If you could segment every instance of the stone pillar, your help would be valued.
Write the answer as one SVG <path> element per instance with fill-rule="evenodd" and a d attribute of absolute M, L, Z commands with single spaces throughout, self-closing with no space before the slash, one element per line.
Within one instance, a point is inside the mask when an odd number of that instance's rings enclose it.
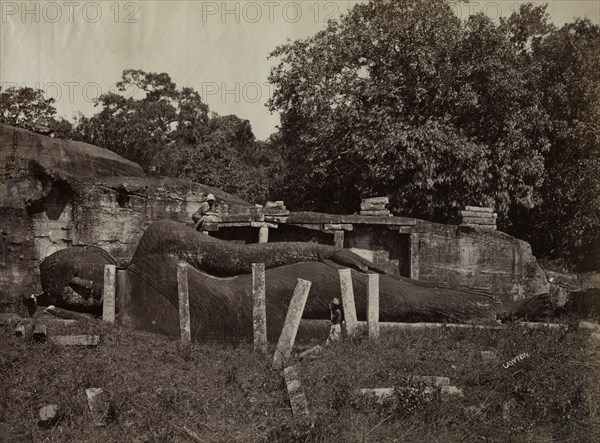
<path fill-rule="evenodd" d="M 415 279 L 419 279 L 420 257 L 420 244 L 419 246 L 420 239 L 419 234 L 413 232 L 410 236 L 410 278 Z"/>
<path fill-rule="evenodd" d="M 347 333 L 349 337 L 353 337 L 355 334 L 357 326 L 357 320 L 355 304 L 352 281 L 351 270 L 346 268 L 347 269 L 339 269 L 341 294 Z"/>
<path fill-rule="evenodd" d="M 298 376 L 297 371 L 295 366 L 290 366 L 284 369 L 284 375 L 292 412 L 294 416 L 309 416 L 309 411 L 305 394 Z"/>
<path fill-rule="evenodd" d="M 260 227 L 259 230 L 259 236 L 258 243 L 268 243 L 269 232 L 269 228 L 267 227 Z"/>
<path fill-rule="evenodd" d="M 295 287 L 286 316 L 281 334 L 278 341 L 273 360 L 273 367 L 277 369 L 284 368 L 291 355 L 292 350 L 297 332 L 311 286 L 311 282 L 299 278 Z"/>
<path fill-rule="evenodd" d="M 344 237 L 345 235 L 343 230 L 335 230 L 334 233 L 334 246 L 338 248 L 343 248 L 344 246 Z"/>
<path fill-rule="evenodd" d="M 369 339 L 378 339 L 380 330 L 379 325 L 379 274 L 368 274 L 367 297 L 367 318 Z"/>
<path fill-rule="evenodd" d="M 177 278 L 178 288 L 179 310 L 181 341 L 185 343 L 191 342 L 191 327 L 190 320 L 189 299 L 188 278 L 187 271 L 188 267 L 187 263 L 182 262 L 177 264 Z"/>
<path fill-rule="evenodd" d="M 115 321 L 115 308 L 116 300 L 115 302 L 116 292 L 116 265 L 105 265 L 104 270 L 103 295 L 103 312 L 102 317 L 103 321 L 114 323 Z"/>
<path fill-rule="evenodd" d="M 266 313 L 265 275 L 265 267 L 264 263 L 252 263 L 252 288 L 253 310 L 253 326 L 254 350 L 266 354 L 267 350 L 267 336 Z"/>

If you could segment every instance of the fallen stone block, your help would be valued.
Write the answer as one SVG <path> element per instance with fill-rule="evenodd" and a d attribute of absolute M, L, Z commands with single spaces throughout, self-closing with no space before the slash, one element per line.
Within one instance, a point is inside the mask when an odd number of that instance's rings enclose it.
<path fill-rule="evenodd" d="M 60 420 L 61 416 L 59 413 L 58 404 L 52 404 L 42 407 L 39 412 L 39 418 L 38 425 L 41 427 L 50 427 L 55 425 Z"/>
<path fill-rule="evenodd" d="M 494 209 L 490 207 L 467 206 L 466 207 L 465 205 L 465 210 L 468 211 L 478 212 L 489 213 L 493 213 L 494 211 Z"/>
<path fill-rule="evenodd" d="M 600 332 L 600 324 L 594 322 L 584 321 L 580 321 L 578 325 L 580 329 L 593 331 Z"/>
<path fill-rule="evenodd" d="M 34 327 L 33 334 L 33 339 L 38 342 L 45 342 L 47 338 L 47 326 L 44 324 L 37 323 Z"/>
<path fill-rule="evenodd" d="M 307 401 L 296 370 L 296 366 L 289 366 L 283 371 L 291 407 L 294 416 L 308 416 L 309 413 Z"/>
<path fill-rule="evenodd" d="M 496 220 L 497 218 L 497 214 L 495 213 L 489 213 L 474 211 L 472 211 L 462 210 L 458 212 L 461 217 L 469 217 L 487 219 L 492 219 Z"/>
<path fill-rule="evenodd" d="M 315 356 L 322 351 L 322 346 L 318 345 L 315 346 L 303 352 L 298 355 L 298 359 L 302 359 L 311 356 Z"/>
<path fill-rule="evenodd" d="M 429 386 L 419 389 L 412 387 L 388 388 L 381 388 L 359 389 L 356 392 L 361 395 L 374 396 L 377 402 L 382 402 L 393 396 L 398 392 L 408 391 L 411 392 L 421 392 L 424 394 L 432 394 L 434 391 L 434 387 Z M 454 386 L 440 386 L 440 393 L 444 395 L 463 397 L 464 395 L 462 390 Z"/>
<path fill-rule="evenodd" d="M 105 426 L 114 419 L 114 409 L 112 405 L 110 397 L 107 392 L 100 388 L 89 388 L 85 390 L 86 393 L 88 406 L 90 411 L 95 425 L 99 427 Z"/>
<path fill-rule="evenodd" d="M 452 396 L 464 397 L 464 393 L 461 389 L 454 386 L 442 386 L 440 390 L 441 393 L 445 395 Z"/>
<path fill-rule="evenodd" d="M 481 351 L 481 355 L 482 359 L 484 362 L 493 363 L 498 361 L 498 358 L 495 352 L 491 351 Z"/>
<path fill-rule="evenodd" d="M 462 324 L 456 323 L 430 323 L 426 322 L 414 323 L 390 322 L 380 322 L 380 327 L 384 330 L 388 331 L 412 329 L 431 329 L 438 328 L 461 329 L 466 329 L 477 330 L 481 329 L 490 330 L 496 330 L 503 329 L 505 326 L 497 325 Z M 359 322 L 359 325 L 366 324 L 366 322 Z"/>
<path fill-rule="evenodd" d="M 58 335 L 56 336 L 51 336 L 50 341 L 54 344 L 61 346 L 87 346 L 92 347 L 100 345 L 100 335 Z"/>
<path fill-rule="evenodd" d="M 496 219 L 491 217 L 488 218 L 484 217 L 476 217 L 463 215 L 462 217 L 461 215 L 461 223 L 463 224 L 490 225 L 496 225 Z"/>
<path fill-rule="evenodd" d="M 280 208 L 285 209 L 284 201 L 267 201 L 267 202 L 264 206 L 264 208 Z"/>
<path fill-rule="evenodd" d="M 18 337 L 24 337 L 26 334 L 26 326 L 23 324 L 18 324 L 15 329 L 15 336 Z"/>
<path fill-rule="evenodd" d="M 532 329 L 567 329 L 569 325 L 565 324 L 556 323 L 534 322 L 517 322 L 519 323 L 515 323 L 527 328 Z"/>
<path fill-rule="evenodd" d="M 361 204 L 383 205 L 385 205 L 389 204 L 389 197 L 385 196 L 381 196 L 383 197 L 376 197 L 364 198 L 361 200 Z"/>
<path fill-rule="evenodd" d="M 372 211 L 385 210 L 387 209 L 386 204 L 378 204 L 362 203 L 360 207 L 361 212 L 362 211 Z"/>
<path fill-rule="evenodd" d="M 396 391 L 395 388 L 371 388 L 369 389 L 357 389 L 357 393 L 361 395 L 371 396 L 376 398 L 378 402 L 380 402 L 394 395 Z"/>

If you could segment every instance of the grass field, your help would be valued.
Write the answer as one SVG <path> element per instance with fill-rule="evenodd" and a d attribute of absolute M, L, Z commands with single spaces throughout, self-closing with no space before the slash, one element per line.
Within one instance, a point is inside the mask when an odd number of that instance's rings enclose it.
<path fill-rule="evenodd" d="M 600 349 L 588 331 L 579 330 L 575 322 L 568 330 L 529 330 L 517 325 L 498 330 L 435 329 L 397 332 L 383 336 L 377 343 L 361 338 L 324 349 L 318 356 L 296 362 L 311 412 L 310 420 L 293 419 L 281 371 L 272 371 L 269 360 L 254 353 L 249 343 L 232 346 L 193 344 L 186 347 L 171 339 L 90 320 L 61 332 L 101 334 L 103 342 L 96 348 L 66 348 L 13 336 L 14 327 L 2 327 L 0 365 L 2 384 L 2 409 L 0 420 L 3 441 L 18 430 L 31 429 L 35 442 L 178 442 L 197 441 L 280 442 L 308 441 L 355 442 L 564 441 L 600 442 Z M 446 396 L 435 390 L 425 395 L 418 385 L 412 390 L 400 389 L 383 403 L 355 394 L 357 388 L 406 387 L 408 377 L 414 375 L 446 376 L 465 396 Z M 115 413 L 115 420 L 106 427 L 94 427 L 86 401 L 85 388 L 102 387 L 111 395 Z M 56 402 L 63 419 L 48 430 L 37 425 L 39 408 Z M 480 351 L 494 351 L 497 359 L 485 362 Z M 524 357 L 508 367 L 507 362 L 519 355 Z M 186 429 L 196 434 L 197 440 L 189 436 Z"/>

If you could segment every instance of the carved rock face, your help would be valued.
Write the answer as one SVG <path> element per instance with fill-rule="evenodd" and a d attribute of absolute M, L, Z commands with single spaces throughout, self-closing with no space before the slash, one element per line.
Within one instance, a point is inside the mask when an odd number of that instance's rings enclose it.
<path fill-rule="evenodd" d="M 103 282 L 104 276 L 104 266 L 108 264 L 117 265 L 116 260 L 102 249 L 95 247 L 74 247 L 55 252 L 46 258 L 40 265 L 41 281 L 44 292 L 53 304 L 69 309 L 87 312 L 100 312 L 102 305 Z"/>
<path fill-rule="evenodd" d="M 54 252 L 76 245 L 101 245 L 120 261 L 130 259 L 146 226 L 154 221 L 167 218 L 187 222 L 210 192 L 220 201 L 232 205 L 251 206 L 241 199 L 218 190 L 185 180 L 147 176 L 140 166 L 106 149 L 80 142 L 52 138 L 0 123 L 0 308 L 9 305 L 19 306 L 21 297 L 41 293 L 38 264 Z M 76 293 L 81 294 L 79 289 L 73 288 Z"/>

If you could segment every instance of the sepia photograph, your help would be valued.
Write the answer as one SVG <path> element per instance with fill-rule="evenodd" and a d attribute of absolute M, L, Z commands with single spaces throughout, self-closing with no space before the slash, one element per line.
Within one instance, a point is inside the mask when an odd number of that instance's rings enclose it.
<path fill-rule="evenodd" d="M 97 0 L 0 0 L 0 442 L 13 443 L 251 443 L 491 442 L 582 443 L 600 442 L 600 0 Z"/>

